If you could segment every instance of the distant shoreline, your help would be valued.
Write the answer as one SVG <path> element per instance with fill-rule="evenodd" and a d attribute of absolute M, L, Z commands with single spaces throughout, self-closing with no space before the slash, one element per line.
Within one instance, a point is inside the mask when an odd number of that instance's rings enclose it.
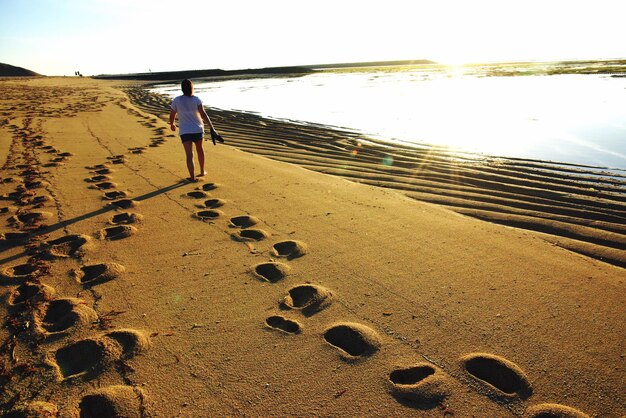
<path fill-rule="evenodd" d="M 247 75 L 295 74 L 307 74 L 314 71 L 305 67 L 273 67 L 271 68 L 236 70 L 228 70 L 215 69 L 179 71 L 125 74 L 103 75 L 92 76 L 92 78 L 98 79 L 121 80 L 158 81 L 163 81 L 178 80 L 188 78 L 221 77 Z"/>
<path fill-rule="evenodd" d="M 231 70 L 211 69 L 119 74 L 104 74 L 91 76 L 96 79 L 154 81 L 164 82 L 189 78 L 219 78 L 249 76 L 254 77 L 285 75 L 303 76 L 321 71 L 343 71 L 361 68 L 421 66 L 433 66 L 443 69 L 451 68 L 449 65 L 427 60 L 398 60 L 394 61 L 382 61 L 323 64 Z M 538 75 L 577 74 L 605 74 L 617 77 L 626 77 L 626 59 L 605 59 L 600 60 L 563 61 L 545 62 L 511 62 L 462 64 L 460 67 L 481 72 L 488 76 L 515 76 Z"/>
<path fill-rule="evenodd" d="M 489 76 L 553 75 L 558 74 L 606 74 L 615 77 L 626 77 L 626 58 L 621 58 L 608 59 L 556 61 L 545 61 L 470 63 L 458 65 L 451 65 L 423 59 L 417 60 L 403 60 L 337 63 L 255 68 L 231 70 L 213 69 L 188 70 L 94 75 L 89 77 L 96 79 L 118 80 L 153 81 L 165 82 L 187 78 L 219 78 L 238 77 L 299 76 L 315 73 L 319 71 L 349 71 L 362 68 L 383 68 L 415 66 L 431 66 L 436 69 L 445 70 L 463 68 L 467 70 L 477 69 Z M 0 77 L 12 77 L 45 76 L 23 68 L 0 63 Z"/>
<path fill-rule="evenodd" d="M 135 80 L 158 81 L 178 80 L 188 78 L 223 77 L 242 76 L 261 76 L 281 74 L 282 75 L 289 74 L 304 75 L 313 73 L 319 70 L 381 66 L 399 66 L 414 65 L 437 64 L 436 62 L 425 60 L 398 60 L 394 61 L 356 62 L 350 63 L 328 64 L 320 64 L 299 66 L 269 67 L 253 69 L 228 70 L 216 69 L 192 70 L 140 73 L 120 74 L 106 74 L 93 76 L 92 78 L 101 79 Z"/>

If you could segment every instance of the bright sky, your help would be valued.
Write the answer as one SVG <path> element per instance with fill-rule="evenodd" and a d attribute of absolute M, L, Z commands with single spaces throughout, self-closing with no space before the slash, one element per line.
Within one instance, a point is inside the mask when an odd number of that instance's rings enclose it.
<path fill-rule="evenodd" d="M 490 61 L 616 58 L 626 58 L 623 16 L 624 0 L 527 0 L 515 2 L 499 0 L 314 0 L 304 2 L 286 0 L 0 0 L 0 62 L 27 68 L 46 75 L 73 75 L 77 69 L 84 75 L 212 68 L 232 69 L 358 61 L 409 59 L 426 59 L 450 63 Z"/>

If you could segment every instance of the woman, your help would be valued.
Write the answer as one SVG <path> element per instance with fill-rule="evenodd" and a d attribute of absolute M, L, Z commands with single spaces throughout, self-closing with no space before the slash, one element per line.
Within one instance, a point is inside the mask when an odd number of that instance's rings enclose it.
<path fill-rule="evenodd" d="M 186 179 L 192 182 L 198 182 L 197 177 L 201 177 L 205 175 L 204 164 L 204 155 L 203 146 L 204 128 L 203 121 L 209 125 L 212 139 L 214 144 L 216 139 L 220 142 L 224 142 L 222 138 L 215 130 L 210 119 L 204 110 L 201 99 L 193 94 L 193 85 L 190 80 L 184 79 L 181 84 L 183 95 L 177 97 L 172 101 L 169 122 L 172 131 L 176 130 L 174 123 L 175 118 L 178 113 L 179 125 L 179 133 L 186 155 L 186 162 L 190 177 Z M 200 172 L 196 177 L 194 173 L 193 150 L 193 144 L 195 144 L 200 168 Z"/>

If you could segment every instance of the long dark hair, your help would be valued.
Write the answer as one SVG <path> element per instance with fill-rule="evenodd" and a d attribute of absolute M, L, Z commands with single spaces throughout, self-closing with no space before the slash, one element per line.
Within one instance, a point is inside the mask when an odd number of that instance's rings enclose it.
<path fill-rule="evenodd" d="M 192 96 L 193 94 L 193 86 L 192 82 L 188 79 L 186 79 L 182 81 L 181 86 L 182 91 L 185 96 Z"/>

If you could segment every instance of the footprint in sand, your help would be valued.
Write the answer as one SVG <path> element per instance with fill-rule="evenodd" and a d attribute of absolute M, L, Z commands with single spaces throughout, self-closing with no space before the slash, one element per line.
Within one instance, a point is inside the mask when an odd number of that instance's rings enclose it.
<path fill-rule="evenodd" d="M 84 167 L 89 170 L 98 170 L 102 169 L 109 168 L 107 164 L 96 164 L 98 165 L 88 166 Z"/>
<path fill-rule="evenodd" d="M 101 190 L 106 190 L 113 189 L 117 187 L 117 184 L 109 181 L 104 181 L 106 182 L 101 182 L 96 184 L 92 186 L 89 187 L 92 188 L 93 188 Z"/>
<path fill-rule="evenodd" d="M 41 248 L 45 256 L 49 258 L 58 258 L 81 257 L 84 255 L 85 251 L 91 247 L 92 238 L 88 236 L 79 234 L 71 234 L 60 238 L 48 241 L 42 244 Z"/>
<path fill-rule="evenodd" d="M 119 264 L 111 262 L 106 263 L 100 263 L 84 266 L 79 269 L 72 270 L 70 275 L 80 283 L 85 286 L 91 286 L 109 281 L 117 278 L 125 272 L 125 267 Z"/>
<path fill-rule="evenodd" d="M 31 199 L 29 203 L 30 204 L 36 205 L 38 204 L 42 204 L 53 201 L 53 198 L 50 196 L 46 195 L 42 195 L 40 196 L 36 196 Z"/>
<path fill-rule="evenodd" d="M 265 322 L 266 326 L 274 330 L 277 330 L 289 334 L 299 334 L 302 330 L 302 326 L 296 321 L 288 319 L 278 315 L 274 315 L 267 318 Z"/>
<path fill-rule="evenodd" d="M 145 152 L 146 148 L 144 147 L 133 147 L 127 149 L 133 154 L 141 154 Z"/>
<path fill-rule="evenodd" d="M 282 263 L 276 262 L 268 262 L 257 264 L 253 269 L 253 275 L 259 279 L 266 282 L 275 283 L 285 278 L 290 272 L 291 268 L 287 265 Z"/>
<path fill-rule="evenodd" d="M 88 380 L 96 377 L 108 369 L 114 361 L 131 358 L 145 349 L 149 346 L 149 339 L 141 332 L 134 330 L 118 330 L 106 334 L 98 338 L 89 338 L 77 341 L 64 346 L 53 352 L 49 352 L 47 356 L 47 363 L 55 369 L 59 381 L 79 378 L 84 380 Z"/>
<path fill-rule="evenodd" d="M 248 241 L 261 241 L 266 239 L 270 235 L 262 229 L 244 229 L 232 234 L 231 233 L 231 237 L 237 241 L 247 242 Z"/>
<path fill-rule="evenodd" d="M 212 209 L 215 209 L 224 206 L 226 202 L 222 199 L 215 198 L 213 199 L 209 199 L 204 202 L 204 207 Z"/>
<path fill-rule="evenodd" d="M 527 409 L 525 416 L 529 418 L 590 418 L 590 416 L 576 409 L 567 406 L 556 404 L 548 404 L 547 403 L 533 406 Z"/>
<path fill-rule="evenodd" d="M 28 178 L 33 178 L 47 173 L 43 171 L 41 171 L 37 168 L 37 164 L 32 164 L 30 167 L 20 173 L 20 176 Z M 43 183 L 47 183 L 48 186 L 50 184 L 46 182 L 45 182 Z M 31 181 L 35 181 L 33 180 L 31 179 Z"/>
<path fill-rule="evenodd" d="M 35 316 L 35 332 L 40 335 L 47 337 L 55 335 L 67 335 L 68 329 L 94 323 L 98 318 L 97 313 L 91 308 L 86 305 L 83 300 L 72 298 L 63 298 L 61 299 L 56 299 L 48 303 L 44 310 L 40 314 Z"/>
<path fill-rule="evenodd" d="M 428 363 L 422 362 L 406 368 L 400 368 L 391 372 L 389 376 L 388 385 L 393 396 L 401 400 L 407 400 L 421 405 L 425 404 L 435 406 L 449 396 L 451 392 L 451 381 L 449 377 L 438 368 Z"/>
<path fill-rule="evenodd" d="M 103 341 L 96 339 L 83 339 L 65 346 L 48 355 L 47 363 L 56 369 L 57 380 L 61 381 L 66 379 L 83 378 L 87 379 L 95 377 L 100 374 L 119 353 L 120 349 L 113 341 Z"/>
<path fill-rule="evenodd" d="M 142 221 L 143 217 L 141 214 L 126 212 L 114 215 L 109 221 L 109 224 L 116 225 L 126 225 L 130 224 L 139 223 Z"/>
<path fill-rule="evenodd" d="M 321 286 L 309 284 L 303 284 L 291 288 L 280 304 L 283 309 L 299 310 L 306 316 L 311 316 L 320 311 L 328 307 L 332 302 L 332 292 L 329 290 Z"/>
<path fill-rule="evenodd" d="M 294 259 L 302 256 L 308 253 L 308 247 L 303 242 L 292 240 L 285 241 L 279 242 L 273 245 L 272 252 L 275 256 L 280 257 L 284 257 L 288 259 Z"/>
<path fill-rule="evenodd" d="M 187 192 L 185 196 L 196 199 L 199 199 L 206 198 L 210 196 L 210 194 L 206 192 L 198 190 Z"/>
<path fill-rule="evenodd" d="M 515 364 L 501 357 L 492 354 L 484 353 L 471 353 L 461 358 L 461 363 L 465 371 L 479 382 L 493 395 L 508 398 L 518 396 L 522 398 L 527 398 L 532 392 L 532 387 L 525 373 Z"/>
<path fill-rule="evenodd" d="M 6 285 L 15 284 L 20 284 L 37 277 L 45 273 L 46 266 L 42 264 L 30 264 L 23 264 L 7 267 L 0 271 L 0 284 Z"/>
<path fill-rule="evenodd" d="M 8 248 L 26 244 L 30 241 L 31 237 L 32 237 L 30 233 L 24 232 L 8 232 L 0 234 L 0 248 Z"/>
<path fill-rule="evenodd" d="M 214 220 L 225 214 L 222 211 L 218 210 L 204 210 L 202 211 L 196 212 L 193 216 L 203 221 L 209 221 Z"/>
<path fill-rule="evenodd" d="M 40 180 L 35 180 L 31 181 L 25 181 L 23 185 L 23 188 L 30 190 L 34 189 L 43 188 L 50 186 L 50 183 Z"/>
<path fill-rule="evenodd" d="M 28 402 L 15 407 L 3 417 L 8 418 L 30 418 L 51 417 L 55 417 L 59 416 L 58 407 L 52 403 L 39 401 L 32 402 Z"/>
<path fill-rule="evenodd" d="M 337 349 L 344 360 L 352 361 L 371 356 L 380 349 L 382 342 L 378 334 L 370 328 L 361 324 L 345 322 L 333 325 L 324 332 L 324 340 L 331 346 Z"/>
<path fill-rule="evenodd" d="M 26 282 L 14 289 L 9 295 L 7 302 L 9 307 L 13 309 L 21 309 L 28 305 L 32 306 L 38 303 L 52 300 L 52 299 L 56 293 L 55 289 L 42 283 Z"/>
<path fill-rule="evenodd" d="M 17 207 L 13 206 L 6 206 L 0 208 L 0 214 L 8 214 L 15 213 L 18 209 Z"/>
<path fill-rule="evenodd" d="M 24 213 L 12 216 L 9 218 L 8 222 L 12 224 L 19 225 L 31 225 L 35 223 L 42 222 L 53 217 L 52 213 L 40 211 L 34 211 L 32 212 Z"/>
<path fill-rule="evenodd" d="M 93 170 L 94 173 L 98 175 L 105 175 L 110 174 L 114 172 L 115 171 L 107 167 L 103 168 L 101 168 L 99 169 Z"/>
<path fill-rule="evenodd" d="M 115 190 L 117 191 L 111 191 L 104 194 L 103 198 L 107 200 L 114 200 L 127 197 L 127 193 L 123 191 L 119 191 Z"/>
<path fill-rule="evenodd" d="M 81 418 L 116 418 L 120 417 L 129 418 L 140 418 L 144 416 L 143 410 L 144 394 L 140 388 L 131 386 L 119 385 L 115 385 L 98 389 L 88 394 L 82 398 L 79 405 L 80 415 Z"/>
<path fill-rule="evenodd" d="M 105 175 L 95 175 L 97 176 L 90 177 L 85 179 L 85 181 L 91 183 L 104 182 L 108 182 L 110 179 L 111 178 Z"/>
<path fill-rule="evenodd" d="M 197 187 L 196 190 L 209 191 L 214 190 L 218 188 L 218 185 L 214 183 L 206 183 L 201 186 Z"/>
<path fill-rule="evenodd" d="M 17 201 L 21 200 L 24 196 L 28 196 L 32 194 L 27 192 L 21 191 L 16 191 L 0 196 L 3 198 L 12 200 Z"/>
<path fill-rule="evenodd" d="M 130 199 L 119 199 L 121 200 L 116 200 L 109 203 L 107 204 L 110 206 L 123 209 L 127 209 L 135 207 L 138 205 L 138 202 L 134 200 Z"/>
<path fill-rule="evenodd" d="M 131 225 L 119 225 L 115 226 L 104 228 L 98 232 L 99 239 L 114 240 L 118 240 L 126 238 L 136 234 L 137 228 Z"/>
<path fill-rule="evenodd" d="M 249 228 L 259 223 L 259 219 L 253 216 L 245 215 L 238 216 L 230 218 L 230 226 L 236 228 L 243 228 L 241 229 Z"/>

